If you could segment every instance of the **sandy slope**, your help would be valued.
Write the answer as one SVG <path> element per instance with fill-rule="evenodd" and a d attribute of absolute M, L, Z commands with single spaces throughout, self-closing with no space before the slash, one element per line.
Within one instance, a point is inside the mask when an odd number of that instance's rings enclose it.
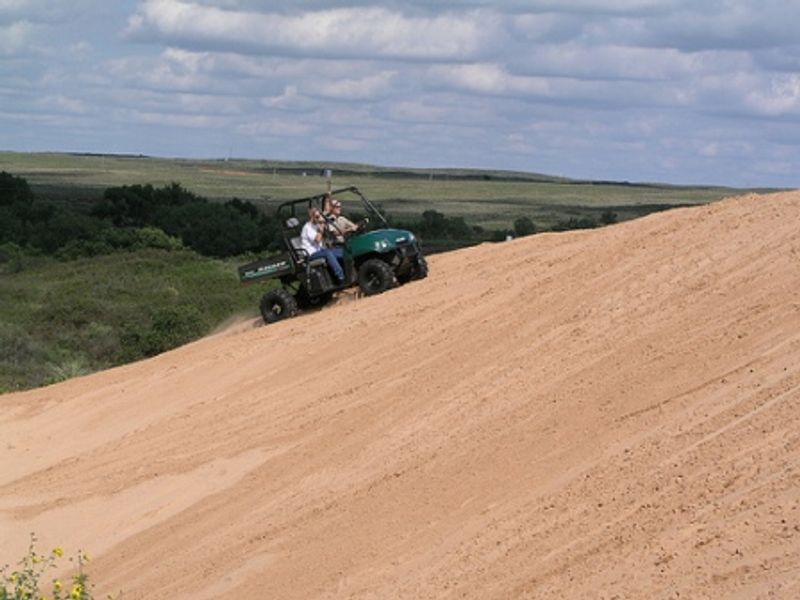
<path fill-rule="evenodd" d="M 597 231 L 543 235 L 431 257 L 432 277 L 378 297 L 351 302 L 280 324 L 218 335 L 147 361 L 32 392 L 0 396 L 0 563 L 21 556 L 31 530 L 50 545 L 80 546 L 97 556 L 91 566 L 100 593 L 124 589 L 126 599 L 305 598 L 799 598 L 800 589 L 800 192 L 729 200 L 710 206 L 672 211 Z"/>

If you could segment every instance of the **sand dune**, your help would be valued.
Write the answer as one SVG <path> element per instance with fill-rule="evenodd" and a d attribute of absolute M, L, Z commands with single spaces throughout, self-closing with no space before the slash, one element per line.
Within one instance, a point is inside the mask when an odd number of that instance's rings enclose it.
<path fill-rule="evenodd" d="M 799 598 L 800 588 L 800 192 L 729 199 L 709 206 L 675 210 L 595 231 L 549 234 L 432 256 L 430 278 L 380 296 L 359 300 L 267 327 L 238 327 L 155 358 L 43 389 L 0 397 L 0 564 L 21 557 L 34 530 L 45 548 L 58 544 L 90 551 L 98 596 L 123 589 L 125 599 L 298 598 Z"/>

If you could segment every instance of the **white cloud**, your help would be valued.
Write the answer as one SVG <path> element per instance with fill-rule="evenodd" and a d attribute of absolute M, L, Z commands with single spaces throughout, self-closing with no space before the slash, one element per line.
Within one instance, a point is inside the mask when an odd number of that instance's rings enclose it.
<path fill-rule="evenodd" d="M 103 6 L 106 3 L 102 0 L 72 0 L 68 2 L 48 0 L 0 0 L 0 22 L 22 20 L 45 23 L 62 23 Z"/>
<path fill-rule="evenodd" d="M 198 129 L 219 127 L 223 125 L 223 121 L 211 117 L 206 115 L 190 115 L 178 113 L 158 112 L 153 112 L 138 110 L 130 110 L 125 112 L 125 118 L 135 123 L 150 125 L 156 125 L 168 127 L 189 128 Z"/>
<path fill-rule="evenodd" d="M 337 56 L 374 56 L 404 59 L 429 59 L 458 60 L 477 55 L 496 32 L 498 24 L 492 13 L 449 13 L 427 17 L 408 16 L 379 6 L 362 8 L 339 8 L 301 13 L 275 13 L 239 12 L 178 0 L 146 0 L 129 23 L 128 34 L 136 39 L 158 39 L 167 44 L 192 46 L 206 43 L 221 48 L 253 52 Z"/>
<path fill-rule="evenodd" d="M 779 116 L 789 114 L 800 115 L 800 74 L 781 74 L 773 77 L 768 85 L 753 90 L 748 93 L 746 99 L 746 104 L 760 113 L 770 116 Z"/>
<path fill-rule="evenodd" d="M 390 89 L 391 84 L 397 73 L 390 71 L 384 71 L 357 79 L 348 79 L 327 81 L 314 86 L 314 92 L 319 95 L 331 98 L 350 100 L 363 100 L 372 99 L 386 95 Z"/>
<path fill-rule="evenodd" d="M 301 111 L 305 111 L 313 107 L 315 103 L 308 98 L 299 93 L 296 85 L 288 85 L 280 94 L 273 96 L 266 97 L 261 99 L 261 104 L 266 108 L 271 109 L 272 108 L 282 110 Z"/>
<path fill-rule="evenodd" d="M 309 120 L 315 123 L 329 135 L 344 135 L 345 130 L 353 137 L 377 139 L 373 134 L 375 129 L 380 127 L 385 123 L 373 114 L 371 107 L 348 104 L 338 104 L 336 105 L 326 105 L 317 109 L 309 116 Z M 382 137 L 386 137 L 385 131 Z"/>
<path fill-rule="evenodd" d="M 522 78 L 515 78 L 508 73 L 503 66 L 489 63 L 477 63 L 464 65 L 433 66 L 430 70 L 430 74 L 436 81 L 448 82 L 459 88 L 482 93 L 495 94 L 503 94 L 511 89 L 515 80 L 519 81 Z"/>
<path fill-rule="evenodd" d="M 51 112 L 63 112 L 77 114 L 82 114 L 87 112 L 87 105 L 80 99 L 70 97 L 59 94 L 58 95 L 48 96 L 42 98 L 37 101 L 37 105 Z"/>
<path fill-rule="evenodd" d="M 306 123 L 299 121 L 284 118 L 282 119 L 266 119 L 255 121 L 250 121 L 242 124 L 237 127 L 237 132 L 244 135 L 254 137 L 266 136 L 273 137 L 303 137 L 309 134 L 313 131 L 313 127 Z"/>
<path fill-rule="evenodd" d="M 11 56 L 18 55 L 29 49 L 37 27 L 26 21 L 19 21 L 4 26 L 0 24 L 0 56 Z"/>
<path fill-rule="evenodd" d="M 392 103 L 389 108 L 388 113 L 391 118 L 399 121 L 425 123 L 438 122 L 446 118 L 450 114 L 452 114 L 452 109 L 439 102 L 421 100 L 417 98 L 399 100 Z"/>
<path fill-rule="evenodd" d="M 337 152 L 347 151 L 350 152 L 362 150 L 370 145 L 368 141 L 351 138 L 347 138 L 332 136 L 334 137 L 324 137 L 319 140 L 319 143 L 321 147 Z"/>
<path fill-rule="evenodd" d="M 727 51 L 712 51 L 689 53 L 670 48 L 647 48 L 624 46 L 613 44 L 596 46 L 574 41 L 561 44 L 543 44 L 538 46 L 536 53 L 510 58 L 508 64 L 516 74 L 527 74 L 568 76 L 586 79 L 621 79 L 651 81 L 668 81 L 683 80 L 709 73 L 728 73 L 752 68 L 752 60 L 747 53 Z"/>
<path fill-rule="evenodd" d="M 702 147 L 700 151 L 700 155 L 707 157 L 716 157 L 720 152 L 720 144 L 717 142 L 710 142 Z"/>
<path fill-rule="evenodd" d="M 73 0 L 0 0 L 0 126 L 7 144 L 53 144 L 72 149 L 79 138 L 102 146 L 113 129 L 116 147 L 154 155 L 167 150 L 192 156 L 237 147 L 242 155 L 317 159 L 323 157 L 390 164 L 495 166 L 588 177 L 732 183 L 738 179 L 777 181 L 775 173 L 742 157 L 761 155 L 800 169 L 800 48 L 794 30 L 800 17 L 800 4 L 777 0 L 575 0 L 273 0 Z M 174 143 L 148 133 L 169 131 Z"/>

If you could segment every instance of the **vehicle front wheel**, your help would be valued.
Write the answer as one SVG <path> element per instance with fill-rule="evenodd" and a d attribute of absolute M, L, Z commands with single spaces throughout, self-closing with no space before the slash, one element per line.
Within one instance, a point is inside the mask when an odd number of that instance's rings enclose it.
<path fill-rule="evenodd" d="M 358 271 L 358 279 L 359 287 L 365 295 L 373 295 L 381 293 L 388 289 L 392 284 L 394 280 L 394 275 L 390 266 L 382 260 L 375 258 L 368 260 L 362 264 Z"/>
<path fill-rule="evenodd" d="M 263 296 L 260 304 L 260 308 L 263 319 L 267 324 L 274 323 L 280 320 L 294 316 L 298 311 L 298 307 L 296 299 L 290 292 L 283 288 L 278 288 L 267 293 Z"/>
<path fill-rule="evenodd" d="M 412 279 L 418 280 L 426 278 L 428 274 L 428 265 L 425 257 L 420 254 L 417 258 L 417 263 L 415 267 L 413 272 Z"/>

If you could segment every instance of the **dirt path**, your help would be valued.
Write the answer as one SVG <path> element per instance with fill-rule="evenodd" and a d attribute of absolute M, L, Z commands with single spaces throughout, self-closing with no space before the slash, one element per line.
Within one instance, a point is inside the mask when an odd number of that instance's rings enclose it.
<path fill-rule="evenodd" d="M 800 210 L 800 192 L 732 199 L 704 207 L 675 210 L 600 230 L 538 236 L 430 257 L 431 277 L 380 296 L 343 303 L 305 317 L 254 329 L 245 323 L 157 358 L 43 389 L 0 397 L 0 564 L 20 557 L 33 530 L 46 548 L 57 544 L 91 551 L 98 596 L 122 589 L 126 599 L 295 598 L 800 598 Z"/>

